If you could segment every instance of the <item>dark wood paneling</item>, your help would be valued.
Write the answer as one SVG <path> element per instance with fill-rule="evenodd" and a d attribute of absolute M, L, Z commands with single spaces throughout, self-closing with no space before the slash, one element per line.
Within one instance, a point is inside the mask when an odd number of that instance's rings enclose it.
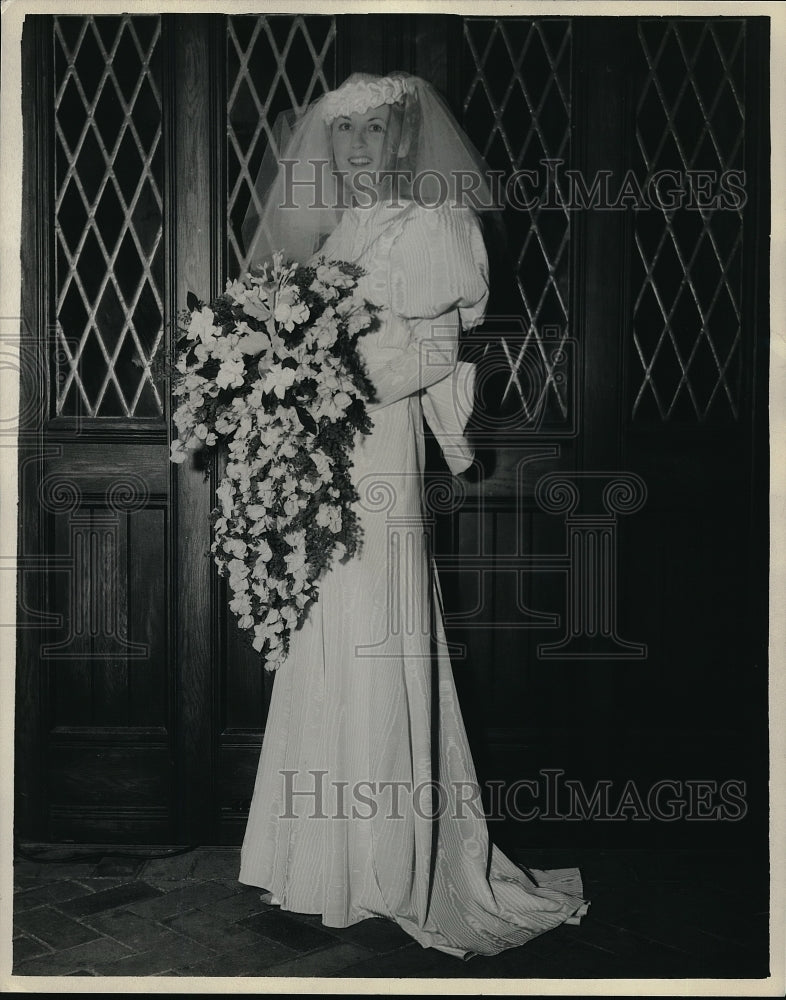
<path fill-rule="evenodd" d="M 51 804 L 59 806 L 89 808 L 94 806 L 120 808 L 160 806 L 168 808 L 170 789 L 170 760 L 166 743 L 156 746 L 122 746 L 112 740 L 112 732 L 92 733 L 106 741 L 101 746 L 92 740 L 86 744 L 64 743 L 61 736 L 52 740 L 50 747 L 50 763 L 52 782 Z M 150 735 L 144 731 L 138 738 L 150 741 Z"/>
<path fill-rule="evenodd" d="M 47 790 L 44 773 L 45 720 L 44 679 L 38 652 L 45 620 L 46 564 L 42 557 L 42 510 L 37 502 L 43 422 L 48 409 L 48 383 L 46 376 L 47 303 L 42 290 L 50 288 L 49 248 L 43 221 L 49 217 L 49 162 L 46 154 L 49 116 L 42 111 L 51 105 L 51 70 L 46 55 L 52 20 L 47 16 L 25 18 L 22 34 L 22 118 L 27 124 L 22 134 L 23 154 L 22 189 L 20 359 L 26 355 L 33 363 L 20 370 L 20 420 L 18 451 L 20 519 L 17 546 L 17 586 L 18 600 L 15 708 L 15 833 L 32 838 L 42 834 Z M 37 379 L 24 377 L 37 369 L 43 374 Z"/>
<path fill-rule="evenodd" d="M 255 729 L 261 732 L 264 728 L 267 715 L 268 705 L 265 689 L 265 669 L 260 656 L 251 646 L 238 627 L 236 616 L 228 609 L 224 621 L 225 631 L 223 665 L 223 710 L 221 724 L 222 729 Z"/>
<path fill-rule="evenodd" d="M 148 807 L 139 809 L 78 806 L 61 807 L 53 806 L 50 810 L 44 839 L 56 842 L 71 842 L 81 844 L 108 844 L 119 845 L 166 844 L 174 841 L 170 806 L 157 809 Z"/>
<path fill-rule="evenodd" d="M 130 662 L 127 694 L 127 720 L 129 726 L 152 725 L 165 725 L 170 717 L 168 673 L 171 667 L 167 639 L 170 633 L 169 602 L 171 571 L 166 558 L 170 518 L 168 506 L 157 508 L 150 507 L 133 513 L 128 518 L 128 542 L 130 552 L 135 554 L 128 567 L 128 641 L 146 646 L 146 655 Z"/>
<path fill-rule="evenodd" d="M 215 758 L 218 669 L 216 580 L 209 553 L 209 520 L 215 485 L 215 467 L 210 478 L 205 478 L 200 456 L 176 467 L 173 473 L 176 516 L 175 618 L 177 631 L 177 664 L 178 722 L 177 745 L 180 821 L 180 837 L 211 841 L 216 835 L 215 786 Z M 215 53 L 223 50 L 224 34 L 216 34 L 214 21 L 208 15 L 175 16 L 171 29 L 174 48 L 174 141 L 176 153 L 171 206 L 175 234 L 176 302 L 182 309 L 191 290 L 205 300 L 218 291 L 222 255 L 216 247 L 216 235 L 224 196 L 217 197 L 214 157 L 222 142 L 217 105 L 221 95 L 220 81 L 216 77 Z"/>

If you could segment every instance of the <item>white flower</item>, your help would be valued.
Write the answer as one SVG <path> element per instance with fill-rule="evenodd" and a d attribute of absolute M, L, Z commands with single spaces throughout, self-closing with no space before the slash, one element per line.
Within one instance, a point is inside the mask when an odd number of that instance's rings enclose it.
<path fill-rule="evenodd" d="M 345 392 L 341 391 L 336 394 L 333 399 L 333 404 L 341 410 L 346 410 L 348 406 L 352 403 L 351 397 Z"/>
<path fill-rule="evenodd" d="M 263 622 L 265 627 L 269 633 L 275 633 L 279 632 L 283 629 L 284 625 L 283 621 L 277 608 L 270 608 L 267 613 Z"/>
<path fill-rule="evenodd" d="M 235 559 L 231 559 L 227 565 L 229 572 L 229 583 L 232 590 L 237 593 L 247 590 L 249 586 L 248 579 L 248 568 L 242 560 Z"/>
<path fill-rule="evenodd" d="M 295 325 L 299 325 L 307 321 L 310 314 L 308 307 L 305 303 L 301 302 L 290 304 L 285 301 L 277 301 L 274 316 L 276 321 L 284 326 L 289 331 L 293 330 Z"/>
<path fill-rule="evenodd" d="M 223 545 L 225 551 L 241 560 L 245 558 L 247 547 L 246 543 L 241 538 L 231 538 L 224 541 L 224 547 Z"/>
<path fill-rule="evenodd" d="M 226 412 L 218 416 L 216 420 L 216 431 L 222 434 L 227 435 L 231 434 L 237 426 L 237 424 Z"/>
<path fill-rule="evenodd" d="M 260 503 L 266 507 L 270 507 L 275 502 L 275 491 L 266 481 L 257 485 L 257 495 Z"/>
<path fill-rule="evenodd" d="M 297 623 L 297 612 L 291 606 L 285 606 L 281 609 L 281 613 L 287 625 L 290 629 L 294 629 Z"/>
<path fill-rule="evenodd" d="M 182 464 L 188 458 L 188 450 L 183 442 L 179 438 L 172 441 L 170 448 L 170 461 L 177 464 Z"/>
<path fill-rule="evenodd" d="M 183 380 L 183 386 L 185 390 L 191 393 L 207 384 L 208 380 L 204 377 L 195 372 L 189 372 Z"/>
<path fill-rule="evenodd" d="M 227 279 L 225 286 L 225 293 L 236 302 L 240 302 L 247 291 L 248 286 L 240 279 L 231 280 Z"/>
<path fill-rule="evenodd" d="M 319 526 L 329 528 L 330 531 L 335 534 L 340 532 L 342 523 L 341 513 L 340 509 L 332 505 L 321 505 L 316 515 L 316 522 Z"/>
<path fill-rule="evenodd" d="M 216 384 L 222 388 L 233 387 L 239 387 L 243 385 L 245 380 L 245 369 L 242 360 L 236 360 L 228 359 L 223 361 L 216 377 Z"/>
<path fill-rule="evenodd" d="M 335 307 L 336 314 L 344 318 L 357 308 L 357 304 L 351 296 L 341 300 Z"/>
<path fill-rule="evenodd" d="M 265 518 L 267 514 L 267 507 L 262 504 L 249 504 L 246 508 L 246 515 L 253 521 L 259 520 Z"/>
<path fill-rule="evenodd" d="M 358 333 L 367 328 L 370 324 L 371 319 L 368 313 L 361 310 L 357 310 L 350 315 L 347 325 L 348 332 L 352 335 Z"/>
<path fill-rule="evenodd" d="M 268 371 L 265 377 L 263 385 L 265 393 L 272 391 L 277 395 L 279 399 L 283 398 L 285 392 L 293 383 L 295 379 L 295 370 L 289 367 L 285 368 L 280 365 L 274 365 Z"/>
<path fill-rule="evenodd" d="M 255 567 L 255 572 L 261 566 L 263 567 L 272 557 L 272 550 L 266 540 L 263 539 L 258 542 L 257 547 L 258 556 L 257 563 Z"/>
<path fill-rule="evenodd" d="M 248 289 L 240 300 L 239 300 L 244 312 L 256 319 L 263 321 L 267 321 L 271 316 L 271 310 L 265 292 L 264 287 L 257 287 L 252 289 Z"/>
<path fill-rule="evenodd" d="M 241 321 L 238 325 L 238 331 L 242 334 L 237 343 L 237 347 L 243 354 L 254 355 L 266 350 L 270 348 L 270 337 L 266 332 L 255 330 Z"/>
<path fill-rule="evenodd" d="M 289 517 L 294 517 L 299 511 L 301 506 L 298 497 L 296 495 L 287 497 L 284 503 L 284 513 Z"/>
<path fill-rule="evenodd" d="M 221 504 L 222 512 L 225 518 L 232 516 L 234 509 L 234 492 L 232 484 L 228 479 L 223 479 L 216 491 L 216 495 Z"/>
<path fill-rule="evenodd" d="M 309 455 L 316 467 L 317 473 L 322 480 L 326 479 L 331 475 L 332 465 L 332 459 L 322 451 L 314 451 Z"/>
<path fill-rule="evenodd" d="M 217 338 L 210 344 L 211 353 L 212 357 L 220 359 L 223 361 L 231 360 L 236 361 L 242 361 L 242 353 L 238 350 L 237 345 L 239 339 L 234 333 L 228 336 Z"/>
<path fill-rule="evenodd" d="M 250 595 L 246 592 L 235 597 L 229 602 L 229 606 L 232 611 L 239 615 L 250 615 L 252 608 Z"/>
<path fill-rule="evenodd" d="M 193 312 L 190 320 L 187 334 L 188 338 L 192 340 L 199 339 L 204 345 L 214 338 L 219 329 L 214 324 L 215 317 L 213 312 L 210 308 L 205 306 L 200 310 Z"/>
<path fill-rule="evenodd" d="M 335 264 L 322 264 L 317 266 L 316 271 L 316 278 L 326 286 L 339 287 L 351 287 L 355 282 L 351 275 L 346 274 Z"/>

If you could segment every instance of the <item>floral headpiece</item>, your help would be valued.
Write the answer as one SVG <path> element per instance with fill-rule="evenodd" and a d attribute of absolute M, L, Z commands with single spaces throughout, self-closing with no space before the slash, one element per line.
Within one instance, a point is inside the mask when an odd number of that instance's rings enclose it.
<path fill-rule="evenodd" d="M 348 81 L 337 89 L 324 95 L 322 116 L 326 124 L 330 124 L 335 118 L 355 112 L 362 113 L 371 108 L 398 102 L 405 94 L 414 92 L 414 86 L 408 79 L 400 77 L 383 77 L 378 79 L 368 80 Z"/>

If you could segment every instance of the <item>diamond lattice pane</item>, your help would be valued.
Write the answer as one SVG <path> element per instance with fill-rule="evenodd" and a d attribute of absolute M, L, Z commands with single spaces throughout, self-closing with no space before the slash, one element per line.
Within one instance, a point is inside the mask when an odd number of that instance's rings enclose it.
<path fill-rule="evenodd" d="M 744 88 L 745 20 L 728 18 L 714 19 L 641 19 L 637 39 L 643 81 L 636 114 L 637 169 L 651 193 L 648 210 L 635 213 L 634 339 L 633 417 L 639 421 L 708 421 L 738 417 L 741 373 L 741 288 L 745 119 Z"/>
<path fill-rule="evenodd" d="M 163 188 L 160 18 L 156 16 L 101 16 L 58 16 L 54 17 L 55 119 L 56 359 L 56 414 L 66 416 L 156 418 L 164 413 L 161 391 L 151 372 L 151 361 L 163 342 Z"/>
<path fill-rule="evenodd" d="M 246 269 L 249 263 L 242 232 L 247 211 L 258 212 L 260 207 L 255 183 L 265 150 L 273 140 L 273 131 L 277 115 L 289 109 L 300 112 L 311 102 L 335 86 L 335 17 L 323 15 L 240 15 L 228 17 L 227 50 L 227 267 L 230 275 L 237 275 Z"/>
<path fill-rule="evenodd" d="M 496 355 L 495 368 L 506 373 L 500 392 L 504 408 L 517 407 L 519 427 L 564 424 L 568 418 L 570 383 L 554 360 L 555 342 L 564 347 L 569 331 L 569 266 L 570 218 L 561 172 L 570 162 L 571 122 L 571 21 L 567 18 L 526 19 L 509 17 L 464 19 L 464 65 L 469 67 L 463 94 L 463 125 L 493 171 L 502 172 L 508 244 L 513 261 L 517 292 L 495 342 L 487 350 Z M 505 332 L 505 326 L 516 329 L 516 336 Z"/>

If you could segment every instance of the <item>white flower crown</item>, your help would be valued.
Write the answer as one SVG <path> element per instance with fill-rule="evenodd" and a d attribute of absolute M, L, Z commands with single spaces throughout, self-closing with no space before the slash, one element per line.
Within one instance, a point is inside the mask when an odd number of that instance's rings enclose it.
<path fill-rule="evenodd" d="M 385 77 L 369 81 L 361 80 L 345 84 L 335 90 L 324 95 L 322 116 L 326 124 L 330 124 L 335 118 L 355 112 L 362 113 L 371 108 L 400 101 L 405 94 L 414 92 L 414 87 L 409 80 L 399 77 Z"/>

